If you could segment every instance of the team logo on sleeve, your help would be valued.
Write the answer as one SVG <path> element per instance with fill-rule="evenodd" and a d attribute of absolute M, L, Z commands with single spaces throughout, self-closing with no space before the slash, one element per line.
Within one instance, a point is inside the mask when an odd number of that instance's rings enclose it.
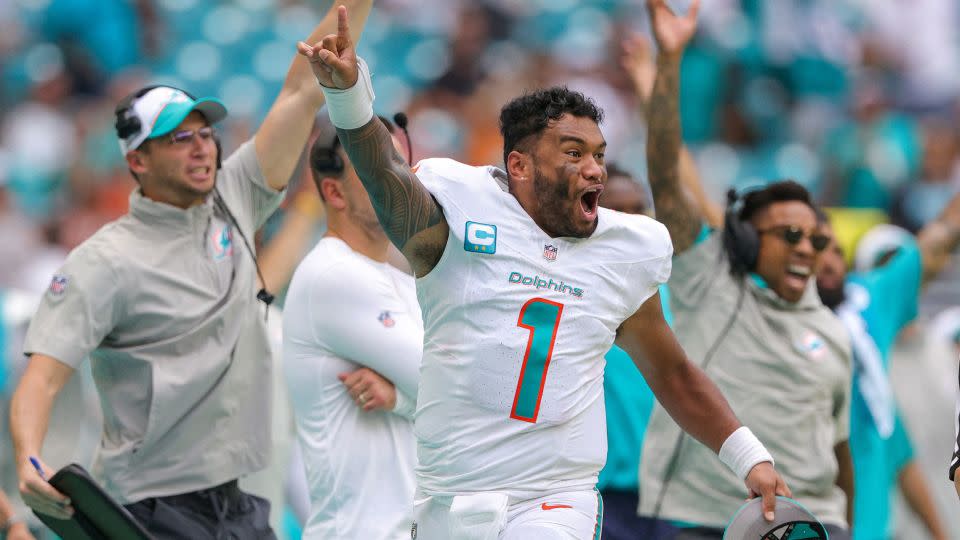
<path fill-rule="evenodd" d="M 66 276 L 57 274 L 59 275 L 54 275 L 48 289 L 50 293 L 56 296 L 62 295 L 65 291 L 68 283 L 68 279 Z"/>
<path fill-rule="evenodd" d="M 544 246 L 543 256 L 545 260 L 551 261 L 555 261 L 557 257 L 558 251 L 558 247 L 550 244 Z"/>
<path fill-rule="evenodd" d="M 490 254 L 494 254 L 496 250 L 497 227 L 494 225 L 468 221 L 466 223 L 464 245 L 465 251 L 479 253 Z"/>
<path fill-rule="evenodd" d="M 395 321 L 392 317 L 390 311 L 386 311 L 381 312 L 378 319 L 384 327 L 389 328 L 393 327 L 395 325 Z"/>

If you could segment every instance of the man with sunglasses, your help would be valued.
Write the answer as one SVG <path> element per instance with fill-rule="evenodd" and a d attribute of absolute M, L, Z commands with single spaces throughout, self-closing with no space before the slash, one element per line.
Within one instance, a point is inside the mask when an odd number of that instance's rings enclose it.
<path fill-rule="evenodd" d="M 269 524 L 269 502 L 240 491 L 236 479 L 265 467 L 269 457 L 272 365 L 259 298 L 269 303 L 268 293 L 258 293 L 257 271 L 250 239 L 278 205 L 310 134 L 316 112 L 324 101 L 307 60 L 295 54 L 281 91 L 255 136 L 222 162 L 213 125 L 227 116 L 225 107 L 215 98 L 196 99 L 181 90 L 167 86 L 148 87 L 124 99 L 117 109 L 116 127 L 122 153 L 137 185 L 131 195 L 129 213 L 105 227 L 74 250 L 52 280 L 25 338 L 24 350 L 31 358 L 11 404 L 11 426 L 23 500 L 35 511 L 62 519 L 73 515 L 72 501 L 45 482 L 54 472 L 40 458 L 49 415 L 56 396 L 81 360 L 89 354 L 104 416 L 98 468 L 102 485 L 156 538 L 275 538 Z M 350 0 L 333 3 L 349 5 L 356 25 L 363 25 L 373 0 Z M 334 29 L 337 22 L 334 8 L 306 40 L 314 44 Z"/>
<path fill-rule="evenodd" d="M 680 58 L 696 27 L 694 20 L 685 26 L 662 24 L 673 16 L 664 1 L 651 2 L 652 27 L 658 45 L 656 77 L 648 108 L 648 168 L 657 219 L 666 225 L 674 245 L 673 273 L 668 282 L 676 335 L 692 359 L 716 383 L 740 418 L 768 448 L 797 500 L 824 523 L 832 540 L 849 538 L 846 509 L 852 493 L 852 469 L 848 445 L 851 358 L 849 340 L 838 320 L 821 302 L 811 278 L 829 241 L 817 227 L 817 218 L 807 190 L 793 181 L 776 182 L 733 198 L 721 231 L 708 228 L 707 215 L 686 187 L 690 168 L 680 166 L 682 144 L 678 101 Z M 645 436 L 640 469 L 640 514 L 648 519 L 644 539 L 721 539 L 724 527 L 743 502 L 736 479 L 706 447 L 685 436 L 663 408 L 655 404 Z"/>

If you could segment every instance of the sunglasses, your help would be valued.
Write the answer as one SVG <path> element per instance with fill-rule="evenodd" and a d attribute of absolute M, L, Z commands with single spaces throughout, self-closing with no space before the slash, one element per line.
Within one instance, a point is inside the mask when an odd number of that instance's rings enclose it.
<path fill-rule="evenodd" d="M 801 227 L 785 225 L 758 231 L 759 234 L 774 234 L 780 237 L 789 244 L 793 246 L 797 245 L 805 236 L 809 239 L 814 250 L 818 252 L 823 251 L 829 245 L 831 238 L 826 235 L 818 233 L 806 233 Z"/>
<path fill-rule="evenodd" d="M 213 139 L 215 135 L 215 129 L 211 126 L 206 126 L 195 130 L 180 130 L 172 132 L 168 135 L 167 140 L 171 145 L 184 146 L 192 144 L 197 136 L 203 141 L 207 141 Z"/>

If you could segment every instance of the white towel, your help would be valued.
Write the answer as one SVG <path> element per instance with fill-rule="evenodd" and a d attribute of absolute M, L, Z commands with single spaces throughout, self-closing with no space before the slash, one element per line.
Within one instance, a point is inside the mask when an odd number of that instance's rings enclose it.
<path fill-rule="evenodd" d="M 506 524 L 508 502 L 508 498 L 506 494 L 491 492 L 469 495 L 457 496 L 453 498 L 449 515 L 449 531 L 451 540 L 496 540 Z"/>
<path fill-rule="evenodd" d="M 836 313 L 850 334 L 854 361 L 854 376 L 858 379 L 860 392 L 866 404 L 878 432 L 882 439 L 887 439 L 893 432 L 895 421 L 895 410 L 893 392 L 889 379 L 883 365 L 881 355 L 875 341 L 869 334 L 866 323 L 859 312 L 858 300 L 862 302 L 856 286 L 848 283 L 847 288 L 848 301 L 838 306 Z"/>

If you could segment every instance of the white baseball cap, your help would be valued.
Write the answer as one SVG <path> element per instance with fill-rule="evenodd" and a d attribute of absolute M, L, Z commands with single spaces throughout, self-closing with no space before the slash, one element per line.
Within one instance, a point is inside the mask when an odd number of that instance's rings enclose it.
<path fill-rule="evenodd" d="M 854 256 L 854 269 L 859 272 L 865 272 L 877 267 L 878 263 L 883 256 L 904 246 L 913 240 L 913 235 L 907 230 L 897 226 L 888 224 L 878 224 L 870 229 L 858 242 Z"/>
<path fill-rule="evenodd" d="M 210 97 L 195 99 L 182 90 L 167 86 L 158 86 L 148 89 L 140 96 L 134 95 L 128 107 L 121 105 L 117 110 L 117 121 L 116 125 L 121 151 L 125 154 L 140 147 L 146 140 L 164 135 L 172 131 L 194 110 L 200 111 L 211 125 L 226 117 L 228 111 L 220 100 Z"/>

